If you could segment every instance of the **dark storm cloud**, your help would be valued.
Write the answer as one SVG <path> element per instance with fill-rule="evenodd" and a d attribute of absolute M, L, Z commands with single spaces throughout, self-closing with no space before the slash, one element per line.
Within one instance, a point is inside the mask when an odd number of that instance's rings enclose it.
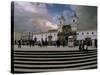
<path fill-rule="evenodd" d="M 57 24 L 58 24 L 56 21 L 58 20 L 58 16 L 62 16 L 58 14 L 56 14 L 53 16 L 52 17 L 53 13 L 52 14 L 49 12 L 48 11 L 46 4 L 40 3 L 27 2 L 23 2 L 19 1 L 21 2 L 14 2 L 14 28 L 15 28 L 14 30 L 18 32 L 24 32 L 31 31 L 29 32 L 38 31 L 46 31 L 50 29 L 55 29 L 57 28 Z M 69 24 L 71 21 L 70 22 L 71 18 L 71 13 L 74 13 L 70 11 L 71 10 L 75 11 L 79 18 L 79 23 L 80 21 L 78 28 L 80 30 L 88 30 L 97 29 L 97 9 L 96 7 L 84 6 L 80 6 L 72 5 L 70 6 L 70 10 L 66 10 L 68 7 L 65 7 L 67 8 L 63 11 L 60 12 L 64 13 L 64 15 L 66 18 L 67 19 L 66 24 Z M 54 24 L 54 21 L 52 21 L 54 18 L 55 22 Z M 51 6 L 53 7 L 53 3 Z"/>
<path fill-rule="evenodd" d="M 75 11 L 79 18 L 79 23 L 80 21 L 78 28 L 80 30 L 96 30 L 97 28 L 97 7 L 95 6 L 73 6 L 75 5 L 71 6 L 74 11 Z"/>
<path fill-rule="evenodd" d="M 57 26 L 53 23 L 52 22 L 47 10 L 45 4 L 40 4 L 28 2 L 15 2 L 14 9 L 14 25 L 15 31 L 19 32 L 23 32 L 32 31 L 30 32 L 35 31 L 46 31 L 53 28 L 57 28 Z"/>

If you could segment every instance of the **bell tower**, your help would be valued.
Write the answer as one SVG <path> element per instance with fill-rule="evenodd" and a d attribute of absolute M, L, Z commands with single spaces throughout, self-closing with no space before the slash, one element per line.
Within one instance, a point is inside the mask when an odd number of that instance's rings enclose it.
<path fill-rule="evenodd" d="M 73 31 L 77 31 L 79 23 L 79 18 L 76 14 L 76 13 L 72 16 L 72 20 L 71 29 Z"/>
<path fill-rule="evenodd" d="M 65 19 L 64 18 L 62 14 L 61 17 L 60 16 L 59 21 L 58 32 L 62 32 L 62 28 L 64 24 Z"/>

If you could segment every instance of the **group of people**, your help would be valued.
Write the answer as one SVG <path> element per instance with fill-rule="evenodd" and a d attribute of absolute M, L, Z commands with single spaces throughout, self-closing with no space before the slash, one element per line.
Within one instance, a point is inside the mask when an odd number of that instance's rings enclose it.
<path fill-rule="evenodd" d="M 82 51 L 88 51 L 88 45 L 86 40 L 82 40 L 79 44 L 79 50 Z"/>
<path fill-rule="evenodd" d="M 42 47 L 46 47 L 51 44 L 50 43 L 50 42 L 46 40 L 44 41 L 42 38 L 41 41 L 31 40 L 18 40 L 16 44 L 18 45 L 18 48 L 21 48 L 22 45 L 25 46 L 23 45 L 31 47 L 34 46 Z M 86 40 L 81 40 L 79 43 L 79 51 L 88 51 L 88 41 Z M 51 45 L 58 47 L 63 46 L 64 48 L 65 44 L 65 41 L 60 42 L 59 40 L 56 40 L 54 44 Z M 97 48 L 97 41 L 95 45 L 96 45 Z"/>
<path fill-rule="evenodd" d="M 58 40 L 56 40 L 56 46 L 58 47 L 62 46 L 65 47 L 66 45 L 65 41 L 63 40 L 62 42 Z"/>
<path fill-rule="evenodd" d="M 65 44 L 65 41 L 62 41 L 62 43 L 58 40 L 57 40 L 54 42 L 50 41 L 52 42 L 45 40 L 45 42 L 42 38 L 41 41 L 31 40 L 20 40 L 16 41 L 16 46 L 17 44 L 19 49 L 20 48 L 23 46 L 21 45 L 26 46 L 32 47 L 33 46 L 44 47 L 48 47 L 46 46 L 50 45 L 58 47 L 63 46 L 64 48 Z"/>
<path fill-rule="evenodd" d="M 31 47 L 36 45 L 40 47 L 45 46 L 49 45 L 48 44 L 47 39 L 46 41 L 42 40 L 41 39 L 41 43 L 40 41 L 30 40 L 19 40 L 17 41 L 16 42 L 17 46 L 18 44 L 18 48 L 21 48 L 22 44 L 24 46 L 25 45 L 26 46 L 30 46 Z"/>

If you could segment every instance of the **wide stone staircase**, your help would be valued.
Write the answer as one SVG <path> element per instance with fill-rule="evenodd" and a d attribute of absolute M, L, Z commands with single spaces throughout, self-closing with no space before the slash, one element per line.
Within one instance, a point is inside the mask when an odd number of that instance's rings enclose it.
<path fill-rule="evenodd" d="M 16 73 L 29 73 L 44 72 L 57 71 L 61 71 L 76 70 L 92 69 L 96 69 L 97 67 L 97 50 L 90 50 L 87 52 L 81 51 L 81 52 L 77 50 L 75 51 L 76 50 L 72 51 L 30 51 L 26 50 L 28 51 L 24 50 L 26 51 L 22 50 L 14 50 L 13 54 L 14 56 L 13 61 L 12 59 L 13 65 L 13 72 Z"/>

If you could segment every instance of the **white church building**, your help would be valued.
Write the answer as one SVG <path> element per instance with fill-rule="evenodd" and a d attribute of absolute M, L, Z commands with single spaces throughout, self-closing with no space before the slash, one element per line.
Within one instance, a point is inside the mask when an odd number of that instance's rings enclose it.
<path fill-rule="evenodd" d="M 48 40 L 54 41 L 58 40 L 58 34 L 63 31 L 63 28 L 62 28 L 64 25 L 64 18 L 62 15 L 59 20 L 60 20 L 60 24 L 58 25 L 58 29 L 55 30 L 55 29 L 47 31 L 48 32 L 25 32 L 17 33 L 19 32 L 14 32 L 14 40 L 18 40 L 22 39 L 23 40 L 27 40 L 32 39 L 30 40 L 38 39 L 36 40 L 41 42 L 41 39 L 45 41 L 45 40 L 50 41 Z M 95 47 L 94 46 L 95 39 L 96 41 L 97 39 L 97 30 L 79 30 L 77 29 L 79 24 L 79 19 L 75 14 L 72 18 L 72 23 L 70 24 L 71 28 L 70 30 L 77 33 L 75 34 L 76 38 L 76 41 L 85 40 L 87 37 L 91 42 L 91 46 Z M 74 44 L 74 37 L 75 36 L 71 35 L 69 36 L 68 37 L 68 46 L 73 46 Z"/>

